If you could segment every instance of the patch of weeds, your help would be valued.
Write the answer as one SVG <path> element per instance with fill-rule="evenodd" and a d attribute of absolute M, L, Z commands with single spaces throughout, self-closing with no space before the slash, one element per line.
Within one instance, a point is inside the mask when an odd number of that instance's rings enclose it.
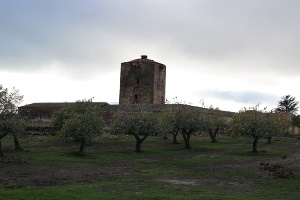
<path fill-rule="evenodd" d="M 267 162 L 261 162 L 260 165 L 260 169 L 270 172 L 272 177 L 275 178 L 282 178 L 287 179 L 295 177 L 297 177 L 298 173 L 297 170 L 291 169 L 280 164 L 271 164 Z"/>
<path fill-rule="evenodd" d="M 0 163 L 8 163 L 23 164 L 30 164 L 31 162 L 27 159 L 23 158 L 9 157 L 1 157 L 0 159 Z"/>

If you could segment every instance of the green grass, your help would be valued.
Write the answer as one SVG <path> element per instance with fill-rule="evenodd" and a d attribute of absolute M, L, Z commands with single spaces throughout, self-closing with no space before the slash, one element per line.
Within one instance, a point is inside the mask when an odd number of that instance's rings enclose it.
<path fill-rule="evenodd" d="M 184 149 L 184 144 L 179 136 L 180 144 L 176 145 L 171 144 L 171 140 L 164 140 L 159 137 L 149 137 L 142 145 L 143 153 L 134 153 L 135 141 L 133 137 L 120 137 L 116 138 L 98 137 L 88 144 L 85 156 L 76 156 L 73 152 L 77 151 L 80 144 L 71 140 L 64 140 L 56 136 L 30 136 L 19 139 L 21 144 L 25 151 L 17 152 L 13 150 L 13 137 L 5 137 L 2 142 L 3 149 L 7 151 L 5 159 L 17 161 L 8 163 L 0 162 L 0 199 L 292 199 L 300 199 L 299 189 L 300 181 L 299 177 L 288 179 L 273 179 L 267 171 L 259 169 L 259 162 L 280 163 L 293 169 L 300 170 L 299 146 L 296 139 L 288 138 L 278 138 L 270 145 L 266 144 L 266 140 L 260 140 L 258 146 L 259 153 L 251 153 L 252 143 L 251 138 L 240 138 L 218 137 L 218 143 L 210 143 L 209 138 L 191 137 L 191 144 L 194 149 L 188 150 Z M 287 159 L 281 159 L 282 155 L 287 155 Z M 18 160 L 25 160 L 25 163 L 19 163 Z"/>

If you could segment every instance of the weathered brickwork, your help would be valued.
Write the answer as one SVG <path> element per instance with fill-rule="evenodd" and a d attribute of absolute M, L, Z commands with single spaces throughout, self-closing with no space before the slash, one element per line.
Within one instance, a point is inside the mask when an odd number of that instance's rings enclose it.
<path fill-rule="evenodd" d="M 147 56 L 143 56 L 139 59 L 133 60 L 134 61 L 125 62 L 121 64 L 120 89 L 119 104 L 164 104 L 165 100 L 165 94 L 166 72 L 166 66 L 160 63 L 147 59 Z"/>

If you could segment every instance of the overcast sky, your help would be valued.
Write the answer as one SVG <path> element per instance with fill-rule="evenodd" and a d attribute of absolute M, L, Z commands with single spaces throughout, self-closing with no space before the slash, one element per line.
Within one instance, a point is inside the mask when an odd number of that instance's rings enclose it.
<path fill-rule="evenodd" d="M 259 102 L 270 108 L 275 107 L 282 96 L 290 94 L 300 101 L 300 0 L 133 0 L 0 0 L 0 84 L 8 88 L 16 87 L 24 97 L 22 105 L 37 102 L 70 102 L 94 97 L 94 101 L 101 101 L 118 104 L 119 92 L 120 63 L 139 58 L 144 53 L 148 58 L 167 65 L 166 98 L 170 99 L 177 96 L 181 100 L 198 105 L 202 98 L 206 105 L 212 105 L 223 110 L 236 111 L 244 107 L 253 106 Z"/>

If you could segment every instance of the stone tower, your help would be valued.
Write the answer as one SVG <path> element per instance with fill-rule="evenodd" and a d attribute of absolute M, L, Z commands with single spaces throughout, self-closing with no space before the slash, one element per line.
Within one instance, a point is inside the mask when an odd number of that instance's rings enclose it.
<path fill-rule="evenodd" d="M 133 60 L 128 62 L 121 63 L 120 88 L 119 104 L 165 104 L 165 95 L 166 73 L 166 66 L 160 63 L 147 59 L 147 55 L 142 55 L 140 59 Z"/>

